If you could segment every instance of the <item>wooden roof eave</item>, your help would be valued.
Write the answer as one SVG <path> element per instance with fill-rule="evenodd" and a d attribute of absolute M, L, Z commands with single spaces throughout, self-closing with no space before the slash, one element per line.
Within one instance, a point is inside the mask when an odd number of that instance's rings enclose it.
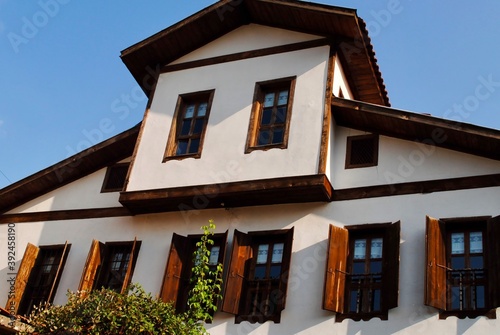
<path fill-rule="evenodd" d="M 0 190 L 0 215 L 42 195 L 68 184 L 76 180 L 99 170 L 115 162 L 131 156 L 133 152 L 139 131 L 140 124 L 132 128 L 70 157 L 4 188 Z"/>
<path fill-rule="evenodd" d="M 333 97 L 332 102 L 332 113 L 337 125 L 402 139 L 420 142 L 496 160 L 500 160 L 500 131 L 493 129 L 451 120 L 443 119 L 429 115 L 410 112 L 363 102 Z"/>

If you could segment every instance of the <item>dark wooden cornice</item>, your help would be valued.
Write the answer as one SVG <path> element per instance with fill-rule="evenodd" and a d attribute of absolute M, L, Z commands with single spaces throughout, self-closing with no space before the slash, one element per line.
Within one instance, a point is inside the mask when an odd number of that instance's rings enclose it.
<path fill-rule="evenodd" d="M 6 214 L 0 215 L 0 224 L 11 223 L 36 222 L 56 221 L 65 220 L 77 220 L 97 218 L 120 217 L 127 216 L 131 216 L 131 214 L 125 207 L 113 207 L 111 208 L 97 208 L 81 209 L 59 210 L 37 212 Z"/>
<path fill-rule="evenodd" d="M 98 170 L 132 155 L 139 131 L 139 125 L 109 139 L 91 147 L 52 166 L 38 172 L 34 174 L 0 190 L 0 214 L 8 211 L 35 198 L 92 173 Z"/>
<path fill-rule="evenodd" d="M 375 133 L 387 136 L 424 143 L 500 161 L 500 131 L 466 123 L 443 119 L 424 114 L 420 114 L 367 103 L 339 98 L 332 98 L 332 113 L 337 125 Z"/>

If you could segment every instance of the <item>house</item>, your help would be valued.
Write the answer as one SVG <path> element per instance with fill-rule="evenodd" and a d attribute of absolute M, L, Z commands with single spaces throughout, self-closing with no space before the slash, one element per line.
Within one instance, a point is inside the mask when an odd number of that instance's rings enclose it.
<path fill-rule="evenodd" d="M 8 313 L 25 314 L 41 300 L 63 305 L 67 290 L 88 290 L 104 286 L 122 292 L 132 281 L 184 310 L 192 251 L 202 225 L 212 218 L 217 226 L 210 261 L 224 263 L 224 292 L 212 324 L 206 325 L 211 334 L 341 334 L 492 333 L 500 329 L 497 310 L 500 305 L 500 243 L 500 131 L 392 108 L 365 25 L 355 10 L 294 0 L 222 0 L 121 52 L 121 59 L 149 98 L 142 123 L 133 128 L 0 190 L 0 222 L 5 239 L 1 239 L 1 278 L 13 279 L 0 288 L 0 297 Z"/>

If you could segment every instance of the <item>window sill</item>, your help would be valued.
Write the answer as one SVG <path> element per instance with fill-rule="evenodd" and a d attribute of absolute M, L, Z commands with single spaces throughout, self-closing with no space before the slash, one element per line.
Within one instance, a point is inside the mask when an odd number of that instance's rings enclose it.
<path fill-rule="evenodd" d="M 172 156 L 167 156 L 163 158 L 162 163 L 173 160 L 184 160 L 182 159 L 192 158 L 197 159 L 201 158 L 201 153 L 196 153 L 194 154 L 188 154 Z"/>
<path fill-rule="evenodd" d="M 238 324 L 244 321 L 247 321 L 253 324 L 257 323 L 262 324 L 268 321 L 272 321 L 275 323 L 280 323 L 281 313 L 277 313 L 276 315 L 267 316 L 261 315 L 237 315 L 235 318 L 235 323 Z"/>
<path fill-rule="evenodd" d="M 357 322 L 358 321 L 368 321 L 374 318 L 378 318 L 383 321 L 387 321 L 388 319 L 388 312 L 386 311 L 387 312 L 373 313 L 345 313 L 343 314 L 337 313 L 335 318 L 335 322 L 341 322 L 346 319 L 350 319 Z"/>
<path fill-rule="evenodd" d="M 478 310 L 473 310 L 451 311 L 440 311 L 439 315 L 439 319 L 444 320 L 451 316 L 454 316 L 460 319 L 466 319 L 464 318 L 474 319 L 481 316 L 484 316 L 489 319 L 496 319 L 496 309 L 482 309 Z"/>

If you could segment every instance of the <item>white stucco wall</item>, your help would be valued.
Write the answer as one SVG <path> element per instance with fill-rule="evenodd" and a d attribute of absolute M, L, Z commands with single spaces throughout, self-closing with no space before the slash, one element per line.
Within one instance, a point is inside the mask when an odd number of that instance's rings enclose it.
<path fill-rule="evenodd" d="M 329 203 L 283 205 L 144 215 L 134 217 L 39 223 L 16 224 L 16 236 L 18 265 L 27 242 L 39 245 L 61 244 L 68 239 L 72 246 L 54 303 L 64 303 L 66 289 L 76 290 L 92 239 L 98 239 L 103 242 L 133 240 L 136 236 L 142 243 L 132 281 L 141 283 L 146 290 L 155 294 L 159 293 L 173 231 L 183 235 L 199 233 L 199 227 L 210 219 L 215 221 L 218 233 L 229 230 L 229 247 L 235 230 L 248 231 L 295 228 L 291 268 L 287 296 L 287 305 L 281 316 L 281 323 L 250 324 L 246 322 L 235 324 L 233 316 L 222 312 L 217 312 L 213 323 L 207 326 L 211 334 L 384 334 L 495 334 L 500 328 L 500 321 L 481 317 L 461 320 L 451 317 L 446 320 L 439 320 L 437 310 L 423 306 L 424 282 L 424 266 L 425 216 L 429 215 L 437 218 L 500 215 L 498 204 L 500 187 L 483 189 L 388 197 Z M 335 323 L 335 314 L 321 309 L 325 269 L 328 228 L 330 224 L 341 226 L 370 223 L 393 222 L 401 219 L 400 264 L 400 285 L 399 306 L 389 311 L 389 321 L 374 320 L 357 322 L 345 320 L 341 323 Z M 4 251 L 0 256 L 0 278 L 7 278 L 6 255 Z M 7 225 L 0 225 L 0 250 L 7 250 L 5 238 Z M 5 285 L 0 285 L 0 302 L 5 303 L 7 294 Z"/>
<path fill-rule="evenodd" d="M 317 173 L 324 102 L 325 87 L 329 46 L 315 48 L 220 64 L 167 73 L 160 76 L 151 107 L 147 115 L 135 162 L 133 165 L 127 191 L 207 184 L 218 182 L 236 181 L 313 174 Z M 291 76 L 297 76 L 293 103 L 288 146 L 287 150 L 275 149 L 264 151 L 257 150 L 249 154 L 244 154 L 252 103 L 256 82 L 282 78 Z M 162 161 L 178 96 L 181 94 L 200 91 L 210 89 L 215 89 L 213 101 L 200 159 L 190 159 Z M 242 33 L 235 32 L 230 40 L 239 45 L 244 37 L 246 42 L 250 39 L 244 28 Z M 283 41 L 276 37 L 275 44 L 282 45 Z M 274 29 L 270 29 L 270 36 L 273 37 Z"/>

